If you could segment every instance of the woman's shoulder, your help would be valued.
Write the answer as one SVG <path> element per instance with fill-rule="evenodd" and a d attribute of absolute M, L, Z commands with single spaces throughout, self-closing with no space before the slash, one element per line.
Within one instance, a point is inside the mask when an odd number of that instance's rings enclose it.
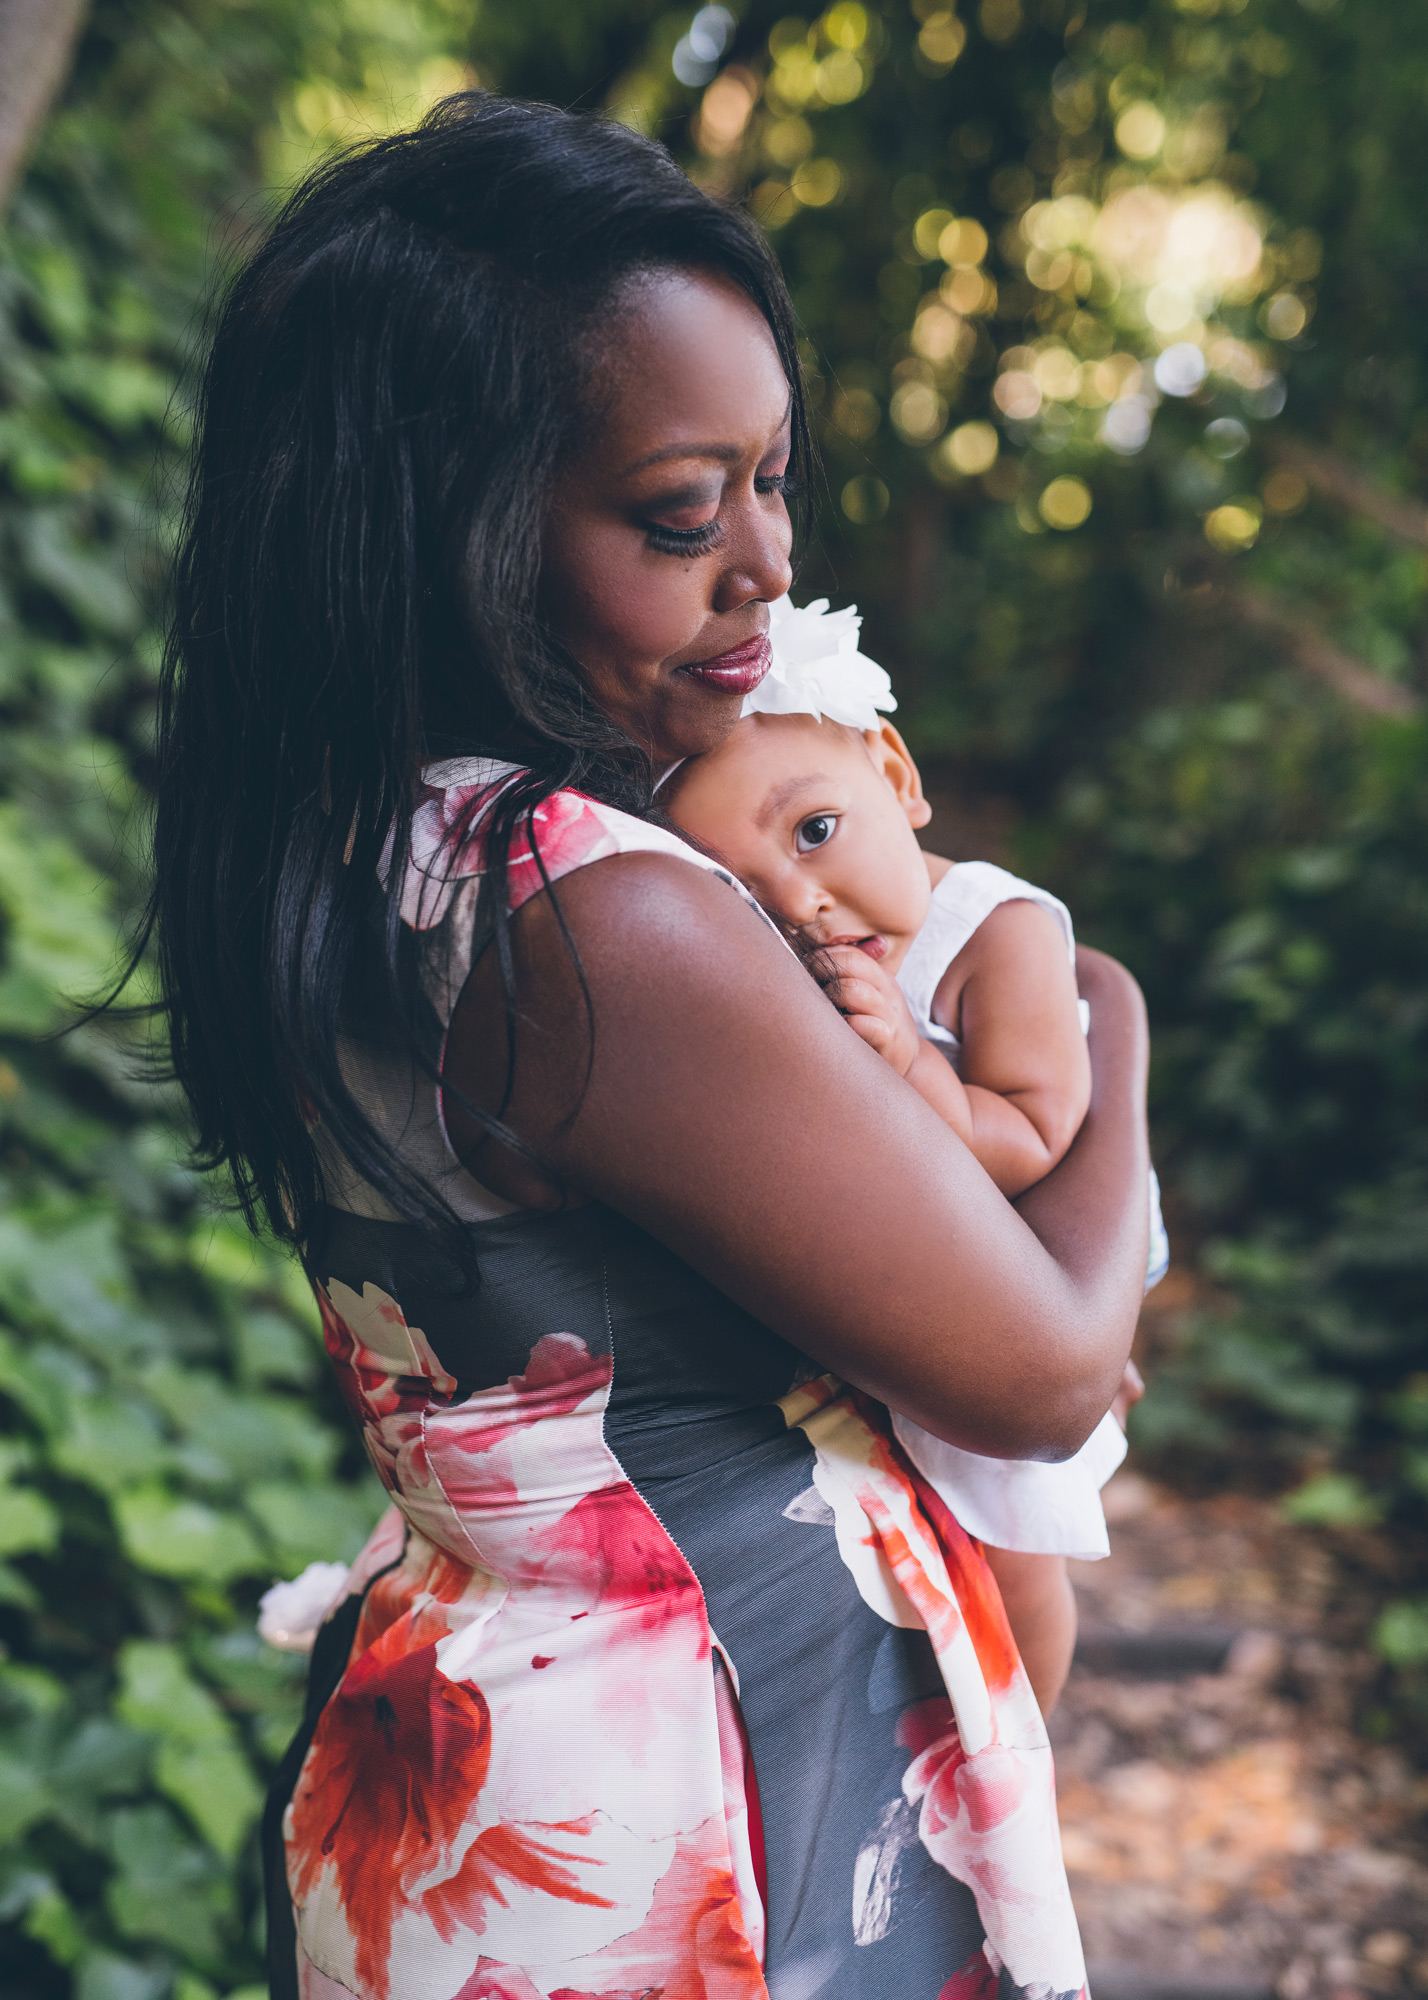
<path fill-rule="evenodd" d="M 414 929 L 427 930 L 442 922 L 458 889 L 486 873 L 486 828 L 498 797 L 522 775 L 520 767 L 486 758 L 447 761 L 427 767 L 412 824 L 410 851 L 402 908 L 403 919 Z M 510 845 L 506 871 L 508 908 L 513 912 L 555 882 L 581 868 L 611 856 L 638 853 L 670 856 L 719 877 L 751 904 L 755 899 L 721 863 L 690 845 L 678 834 L 575 789 L 563 788 L 545 795 L 517 827 Z"/>

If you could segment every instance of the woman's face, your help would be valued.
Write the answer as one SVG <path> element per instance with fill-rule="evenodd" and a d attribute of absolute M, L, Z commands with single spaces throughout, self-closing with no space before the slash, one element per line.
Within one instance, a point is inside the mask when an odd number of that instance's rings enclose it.
<path fill-rule="evenodd" d="M 768 604 L 790 588 L 791 527 L 783 489 L 789 450 L 789 388 L 770 330 L 756 306 L 732 284 L 715 276 L 671 271 L 643 277 L 626 295 L 592 373 L 591 392 L 600 419 L 557 483 L 546 522 L 541 601 L 549 625 L 578 661 L 598 708 L 662 764 L 698 754 L 720 743 L 737 721 L 744 696 L 768 671 Z"/>

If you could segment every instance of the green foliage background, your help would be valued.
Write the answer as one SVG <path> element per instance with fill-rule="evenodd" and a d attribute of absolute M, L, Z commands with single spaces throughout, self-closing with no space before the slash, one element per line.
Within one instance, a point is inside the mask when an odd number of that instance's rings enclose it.
<path fill-rule="evenodd" d="M 181 1108 L 137 1076 L 122 1031 L 98 1026 L 47 1044 L 68 995 L 97 989 L 139 897 L 163 544 L 186 439 L 182 385 L 206 290 L 286 181 L 327 144 L 402 122 L 463 81 L 609 108 L 658 132 L 711 184 L 751 196 L 786 262 L 803 320 L 828 469 L 819 538 L 800 588 L 861 603 L 869 648 L 890 665 L 957 853 L 984 838 L 1068 897 L 1084 934 L 1122 954 L 1146 983 L 1157 1035 L 1156 1129 L 1183 1273 L 1138 1435 L 1168 1469 L 1271 1479 L 1305 1521 L 1390 1524 L 1406 1548 L 1403 1586 L 1378 1628 L 1397 1727 L 1416 1727 L 1428 1608 L 1413 1567 L 1428 1498 L 1428 800 L 1423 783 L 1428 438 L 1425 351 L 1428 23 L 1413 0 L 983 0 L 981 7 L 836 5 L 812 21 L 751 0 L 716 63 L 683 85 L 671 65 L 692 16 L 650 0 L 178 0 L 102 0 L 0 241 L 0 1991 L 95 2000 L 190 2000 L 261 1989 L 253 1824 L 261 1787 L 296 1718 L 301 1665 L 256 1641 L 255 1599 L 272 1577 L 356 1551 L 379 1501 L 324 1379 L 312 1305 L 291 1262 L 247 1238 L 184 1163 Z M 1193 303 L 1210 373 L 1192 397 L 1156 396 L 1148 372 L 1177 308 L 1109 275 L 1095 216 L 1136 187 L 1250 216 L 1265 246 L 1259 280 Z M 1137 451 L 1108 448 L 1097 363 L 1141 360 L 1150 439 Z M 942 215 L 981 223 L 983 301 L 946 321 Z M 1014 417 L 1005 378 L 1061 368 L 1089 387 Z M 1127 154 L 1133 107 L 1153 107 L 1164 142 Z"/>

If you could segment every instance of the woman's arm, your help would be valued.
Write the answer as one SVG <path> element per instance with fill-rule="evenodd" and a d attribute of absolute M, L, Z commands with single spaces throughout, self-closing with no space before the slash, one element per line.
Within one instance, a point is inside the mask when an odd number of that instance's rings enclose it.
<path fill-rule="evenodd" d="M 956 1444 L 992 1455 L 1059 1458 L 1076 1450 L 1109 1406 L 1131 1345 L 1145 1267 L 1144 1015 L 1133 981 L 1110 962 L 1087 954 L 1096 1088 L 1083 1130 L 1059 1168 L 1013 1211 L 964 1146 L 909 1086 L 852 1034 L 780 941 L 718 879 L 671 858 L 640 853 L 598 861 L 563 879 L 557 893 L 593 1001 L 595 1037 L 588 1043 L 580 983 L 547 894 L 531 900 L 512 922 L 521 1010 L 508 1122 L 572 1184 L 632 1217 L 774 1330 L 832 1369 Z M 507 1150 L 480 1140 L 453 1092 L 493 1110 L 503 1099 L 505 1037 L 497 974 L 488 952 L 467 981 L 447 1043 L 447 1123 L 474 1173 L 514 1201 L 540 1200 L 543 1192 Z"/>

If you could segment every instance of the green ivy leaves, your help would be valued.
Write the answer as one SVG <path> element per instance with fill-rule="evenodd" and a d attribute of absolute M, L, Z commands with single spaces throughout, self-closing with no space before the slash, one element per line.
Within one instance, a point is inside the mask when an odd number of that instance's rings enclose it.
<path fill-rule="evenodd" d="M 239 1851 L 261 1804 L 261 1794 L 233 1724 L 212 1694 L 193 1679 L 182 1654 L 173 1645 L 136 1639 L 126 1643 L 119 1656 L 120 1691 L 114 1709 L 122 1722 L 157 1739 L 154 1775 L 159 1788 L 186 1812 L 217 1854 L 230 1859 Z"/>

